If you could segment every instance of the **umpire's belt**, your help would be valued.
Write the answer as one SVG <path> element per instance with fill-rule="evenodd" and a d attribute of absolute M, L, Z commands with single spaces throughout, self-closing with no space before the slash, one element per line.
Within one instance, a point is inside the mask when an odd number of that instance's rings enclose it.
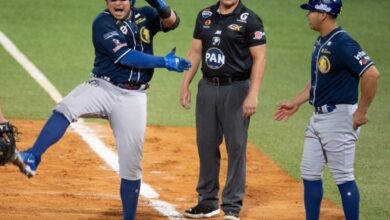
<path fill-rule="evenodd" d="M 314 112 L 317 114 L 322 114 L 331 112 L 335 110 L 336 109 L 336 105 L 330 104 L 325 104 L 327 105 L 319 106 L 315 106 L 314 108 Z"/>
<path fill-rule="evenodd" d="M 247 78 L 241 77 L 218 77 L 214 76 L 216 77 L 204 77 L 208 82 L 215 86 L 220 86 L 229 85 L 236 81 L 240 81 L 247 80 Z"/>

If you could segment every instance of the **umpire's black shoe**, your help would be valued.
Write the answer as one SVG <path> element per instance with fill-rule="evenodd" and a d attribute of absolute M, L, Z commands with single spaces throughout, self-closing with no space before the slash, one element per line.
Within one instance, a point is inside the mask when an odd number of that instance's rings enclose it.
<path fill-rule="evenodd" d="M 229 211 L 225 212 L 225 214 L 223 220 L 240 220 L 239 215 L 236 213 Z"/>
<path fill-rule="evenodd" d="M 185 209 L 184 215 L 185 217 L 192 218 L 206 218 L 213 217 L 219 215 L 220 211 L 220 210 L 218 207 L 217 209 L 213 208 L 200 204 L 199 204 L 194 207 L 186 210 Z"/>

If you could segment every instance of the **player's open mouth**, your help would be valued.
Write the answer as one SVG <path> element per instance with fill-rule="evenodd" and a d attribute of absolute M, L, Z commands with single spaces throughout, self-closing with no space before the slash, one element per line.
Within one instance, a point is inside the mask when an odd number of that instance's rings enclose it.
<path fill-rule="evenodd" d="M 125 11 L 122 9 L 114 9 L 115 12 L 120 12 L 118 13 Z"/>

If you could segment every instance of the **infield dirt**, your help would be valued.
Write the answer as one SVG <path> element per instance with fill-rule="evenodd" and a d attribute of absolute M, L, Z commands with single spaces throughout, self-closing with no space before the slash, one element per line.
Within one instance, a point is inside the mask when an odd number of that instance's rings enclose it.
<path fill-rule="evenodd" d="M 0 181 L 2 186 L 0 193 L 0 219 L 14 220 L 25 219 L 39 220 L 46 219 L 81 219 L 86 220 L 121 219 L 121 202 L 119 196 L 119 178 L 116 172 L 106 165 L 74 131 L 69 129 L 63 138 L 46 152 L 43 158 L 36 176 L 28 179 L 20 173 L 14 165 L 0 166 Z M 160 195 L 160 199 L 173 205 L 180 212 L 196 204 L 196 185 L 198 174 L 198 157 L 195 138 L 195 129 L 190 127 L 176 127 L 148 126 L 147 131 L 143 163 L 144 172 L 143 181 L 152 186 Z M 263 154 L 252 144 L 248 144 L 247 159 L 247 173 L 246 194 L 241 215 L 241 220 L 304 220 L 303 193 L 301 181 L 290 177 L 271 160 Z M 22 120 L 13 119 L 13 122 L 22 134 L 18 147 L 23 150 L 27 148 L 32 144 L 43 125 L 44 121 Z M 169 219 L 156 211 L 148 200 L 141 197 L 139 203 L 137 216 L 138 220 L 156 220 Z M 342 209 L 325 199 L 322 204 L 321 215 L 321 220 L 332 220 L 343 219 Z M 107 123 L 88 123 L 108 146 L 114 149 L 115 144 L 110 127 Z M 222 160 L 220 183 L 223 189 L 226 174 L 226 155 L 225 146 L 221 144 Z M 222 219 L 222 215 L 213 219 Z"/>

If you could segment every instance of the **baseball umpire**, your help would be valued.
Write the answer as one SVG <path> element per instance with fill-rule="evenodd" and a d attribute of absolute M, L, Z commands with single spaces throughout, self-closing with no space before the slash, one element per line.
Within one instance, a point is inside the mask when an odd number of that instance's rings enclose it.
<path fill-rule="evenodd" d="M 360 197 L 354 174 L 354 166 L 356 142 L 360 131 L 360 127 L 368 122 L 368 109 L 375 96 L 379 77 L 379 72 L 366 52 L 361 49 L 360 45 L 347 34 L 337 23 L 337 17 L 341 10 L 342 4 L 341 0 L 309 0 L 307 4 L 302 4 L 301 8 L 308 11 L 307 16 L 310 28 L 320 33 L 315 43 L 311 61 L 311 79 L 303 90 L 295 98 L 290 101 L 280 103 L 274 115 L 275 120 L 286 120 L 296 112 L 302 104 L 308 101 L 314 108 L 314 113 L 308 124 L 305 135 L 304 148 L 301 166 L 301 174 L 304 186 L 304 200 L 307 220 L 318 220 L 323 193 L 322 178 L 324 165 L 328 166 L 341 195 L 344 212 L 346 220 L 357 220 L 359 216 L 359 203 Z M 361 81 L 361 92 L 360 99 L 358 99 L 358 91 L 359 81 Z"/>
<path fill-rule="evenodd" d="M 228 155 L 228 167 L 226 183 L 223 192 L 221 206 L 224 212 L 224 219 L 235 220 L 239 219 L 239 215 L 242 207 L 245 190 L 246 170 L 246 152 L 247 136 L 250 118 L 256 112 L 258 101 L 258 94 L 264 73 L 266 52 L 266 42 L 263 25 L 259 16 L 249 9 L 239 0 L 219 0 L 216 4 L 202 10 L 198 15 L 195 26 L 192 43 L 188 58 L 194 66 L 184 75 L 181 87 L 181 104 L 185 109 L 190 107 L 191 95 L 189 87 L 201 61 L 203 77 L 199 82 L 196 103 L 196 120 L 198 152 L 200 160 L 200 170 L 197 188 L 198 196 L 198 204 L 186 210 L 184 216 L 192 218 L 198 218 L 211 217 L 219 214 L 219 176 L 221 155 L 219 147 L 224 136 Z"/>
<path fill-rule="evenodd" d="M 141 163 L 146 126 L 147 98 L 147 90 L 155 68 L 159 67 L 178 72 L 182 72 L 190 68 L 189 62 L 176 56 L 174 50 L 164 57 L 153 56 L 153 36 L 160 31 L 166 32 L 176 28 L 179 24 L 179 16 L 162 0 L 145 0 L 153 7 L 132 8 L 136 0 L 105 0 L 107 9 L 97 15 L 92 27 L 93 31 L 92 36 L 95 53 L 95 60 L 91 78 L 77 87 L 69 94 L 55 107 L 52 115 L 47 121 L 33 146 L 26 151 L 18 154 L 19 160 L 23 162 L 25 174 L 30 177 L 35 175 L 37 167 L 40 163 L 42 154 L 62 137 L 70 123 L 76 121 L 81 117 L 88 116 L 107 118 L 112 128 L 118 148 L 119 166 L 119 172 L 121 179 L 120 193 L 123 207 L 123 219 L 130 220 L 135 218 L 142 173 Z"/>

